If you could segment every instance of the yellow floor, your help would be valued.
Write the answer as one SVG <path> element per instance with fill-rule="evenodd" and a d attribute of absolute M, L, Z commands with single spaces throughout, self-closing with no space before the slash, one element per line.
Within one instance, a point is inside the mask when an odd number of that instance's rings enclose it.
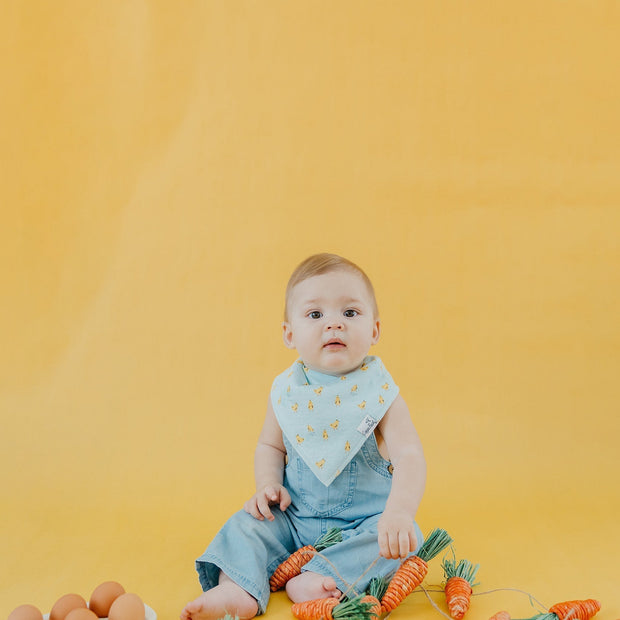
<path fill-rule="evenodd" d="M 59 505 L 34 502 L 3 511 L 0 616 L 4 618 L 17 605 L 28 602 L 48 613 L 55 600 L 67 592 L 77 592 L 86 598 L 98 583 L 111 579 L 119 581 L 129 590 L 140 594 L 162 620 L 176 618 L 185 602 L 200 593 L 192 559 L 201 553 L 218 524 L 208 513 L 208 503 L 187 501 L 181 506 L 175 502 L 125 503 L 122 509 L 102 506 L 94 508 L 88 496 L 83 503 Z M 445 528 L 454 536 L 456 555 L 480 563 L 479 580 L 469 617 L 481 620 L 504 608 L 515 617 L 524 619 L 539 611 L 522 592 L 501 590 L 512 588 L 529 592 L 544 605 L 575 598 L 597 598 L 602 602 L 601 620 L 614 620 L 620 616 L 617 563 L 620 538 L 617 525 L 618 495 L 600 493 L 590 507 L 579 496 L 561 507 L 559 502 L 547 503 L 541 495 L 517 498 L 508 494 L 459 500 L 459 506 L 427 502 L 420 522 L 428 529 L 437 525 Z M 390 617 L 431 619 L 442 617 L 420 590 L 409 597 Z M 441 611 L 446 611 L 443 594 L 431 591 L 440 588 L 442 576 L 438 560 L 433 561 L 424 586 Z M 291 618 L 290 605 L 283 592 L 272 597 L 267 618 Z M 223 501 L 216 512 L 218 517 L 230 502 Z M 199 506 L 206 513 L 201 515 L 195 510 Z"/>

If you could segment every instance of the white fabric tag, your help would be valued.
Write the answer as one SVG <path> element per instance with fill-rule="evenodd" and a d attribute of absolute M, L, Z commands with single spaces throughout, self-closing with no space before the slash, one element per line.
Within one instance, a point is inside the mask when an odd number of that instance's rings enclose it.
<path fill-rule="evenodd" d="M 362 421 L 357 428 L 358 433 L 359 432 L 367 438 L 372 432 L 379 422 L 371 416 L 367 415 Z"/>

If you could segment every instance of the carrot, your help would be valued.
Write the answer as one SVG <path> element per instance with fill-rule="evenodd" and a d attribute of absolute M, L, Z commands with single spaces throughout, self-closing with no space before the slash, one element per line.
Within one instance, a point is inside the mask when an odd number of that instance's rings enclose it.
<path fill-rule="evenodd" d="M 442 565 L 446 579 L 445 589 L 446 601 L 450 615 L 454 620 L 461 620 L 469 609 L 476 574 L 479 568 L 479 564 L 474 566 L 467 560 L 462 560 L 457 564 L 455 560 L 444 560 Z"/>
<path fill-rule="evenodd" d="M 576 600 L 559 603 L 552 606 L 549 611 L 557 616 L 561 620 L 590 620 L 601 608 L 600 602 L 593 599 Z"/>
<path fill-rule="evenodd" d="M 576 600 L 559 603 L 552 606 L 547 613 L 539 614 L 527 620 L 591 620 L 601 608 L 600 602 L 593 599 Z M 510 620 L 510 617 L 506 611 L 501 611 L 488 620 Z"/>
<path fill-rule="evenodd" d="M 316 599 L 302 602 L 294 604 L 291 609 L 292 614 L 299 620 L 333 620 L 332 612 L 339 602 L 339 598 L 329 597 L 328 598 Z"/>
<path fill-rule="evenodd" d="M 369 615 L 379 618 L 381 614 L 381 604 L 380 600 L 370 594 L 366 594 L 361 598 L 361 602 L 369 605 Z"/>
<path fill-rule="evenodd" d="M 317 551 L 321 551 L 333 545 L 342 540 L 342 531 L 335 527 L 330 529 L 315 541 L 314 545 L 307 545 L 299 549 L 292 554 L 277 567 L 270 579 L 270 590 L 274 592 L 284 587 L 287 581 L 300 574 L 303 566 L 310 561 Z"/>
<path fill-rule="evenodd" d="M 374 614 L 371 610 L 371 603 L 363 601 L 364 596 L 359 596 L 352 599 L 340 600 L 332 597 L 312 600 L 294 604 L 291 610 L 293 615 L 300 620 L 371 620 Z"/>
<path fill-rule="evenodd" d="M 388 584 L 384 577 L 374 577 L 370 582 L 366 594 L 362 597 L 361 602 L 370 604 L 371 606 L 369 610 L 371 615 L 373 615 L 379 618 L 382 612 L 381 607 L 381 600 L 387 589 Z"/>
<path fill-rule="evenodd" d="M 393 576 L 381 601 L 381 607 L 382 613 L 392 612 L 415 588 L 421 584 L 428 571 L 428 561 L 434 557 L 453 541 L 445 530 L 435 529 L 431 533 L 416 555 L 408 558 L 402 563 Z"/>

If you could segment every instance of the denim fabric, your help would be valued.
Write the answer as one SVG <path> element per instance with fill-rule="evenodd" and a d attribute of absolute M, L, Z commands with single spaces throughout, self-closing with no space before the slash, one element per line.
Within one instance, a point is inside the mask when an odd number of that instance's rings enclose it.
<path fill-rule="evenodd" d="M 269 578 L 279 564 L 298 548 L 313 543 L 330 528 L 339 526 L 343 531 L 343 541 L 316 555 L 303 569 L 334 577 L 340 591 L 346 592 L 353 583 L 356 592 L 362 592 L 374 576 L 386 576 L 396 570 L 400 561 L 380 558 L 368 572 L 363 573 L 379 556 L 377 537 L 377 522 L 384 508 L 391 486 L 390 463 L 380 455 L 373 433 L 352 460 L 330 486 L 325 487 L 308 468 L 289 443 L 285 440 L 289 460 L 285 469 L 284 484 L 291 494 L 292 502 L 285 512 L 273 507 L 274 521 L 258 521 L 244 511 L 236 512 L 226 523 L 204 553 L 195 563 L 203 591 L 215 587 L 221 570 L 257 600 L 260 614 L 265 612 L 270 593 Z M 418 547 L 423 543 L 423 535 L 415 523 Z"/>

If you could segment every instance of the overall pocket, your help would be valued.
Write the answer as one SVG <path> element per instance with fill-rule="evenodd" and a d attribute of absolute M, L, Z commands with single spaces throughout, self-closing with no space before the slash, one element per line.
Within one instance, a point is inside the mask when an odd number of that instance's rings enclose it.
<path fill-rule="evenodd" d="M 296 470 L 297 494 L 303 505 L 316 517 L 331 517 L 343 511 L 351 505 L 354 498 L 357 481 L 358 465 L 354 460 L 350 462 L 336 479 L 327 487 L 311 472 L 301 458 L 296 458 L 293 464 Z"/>

